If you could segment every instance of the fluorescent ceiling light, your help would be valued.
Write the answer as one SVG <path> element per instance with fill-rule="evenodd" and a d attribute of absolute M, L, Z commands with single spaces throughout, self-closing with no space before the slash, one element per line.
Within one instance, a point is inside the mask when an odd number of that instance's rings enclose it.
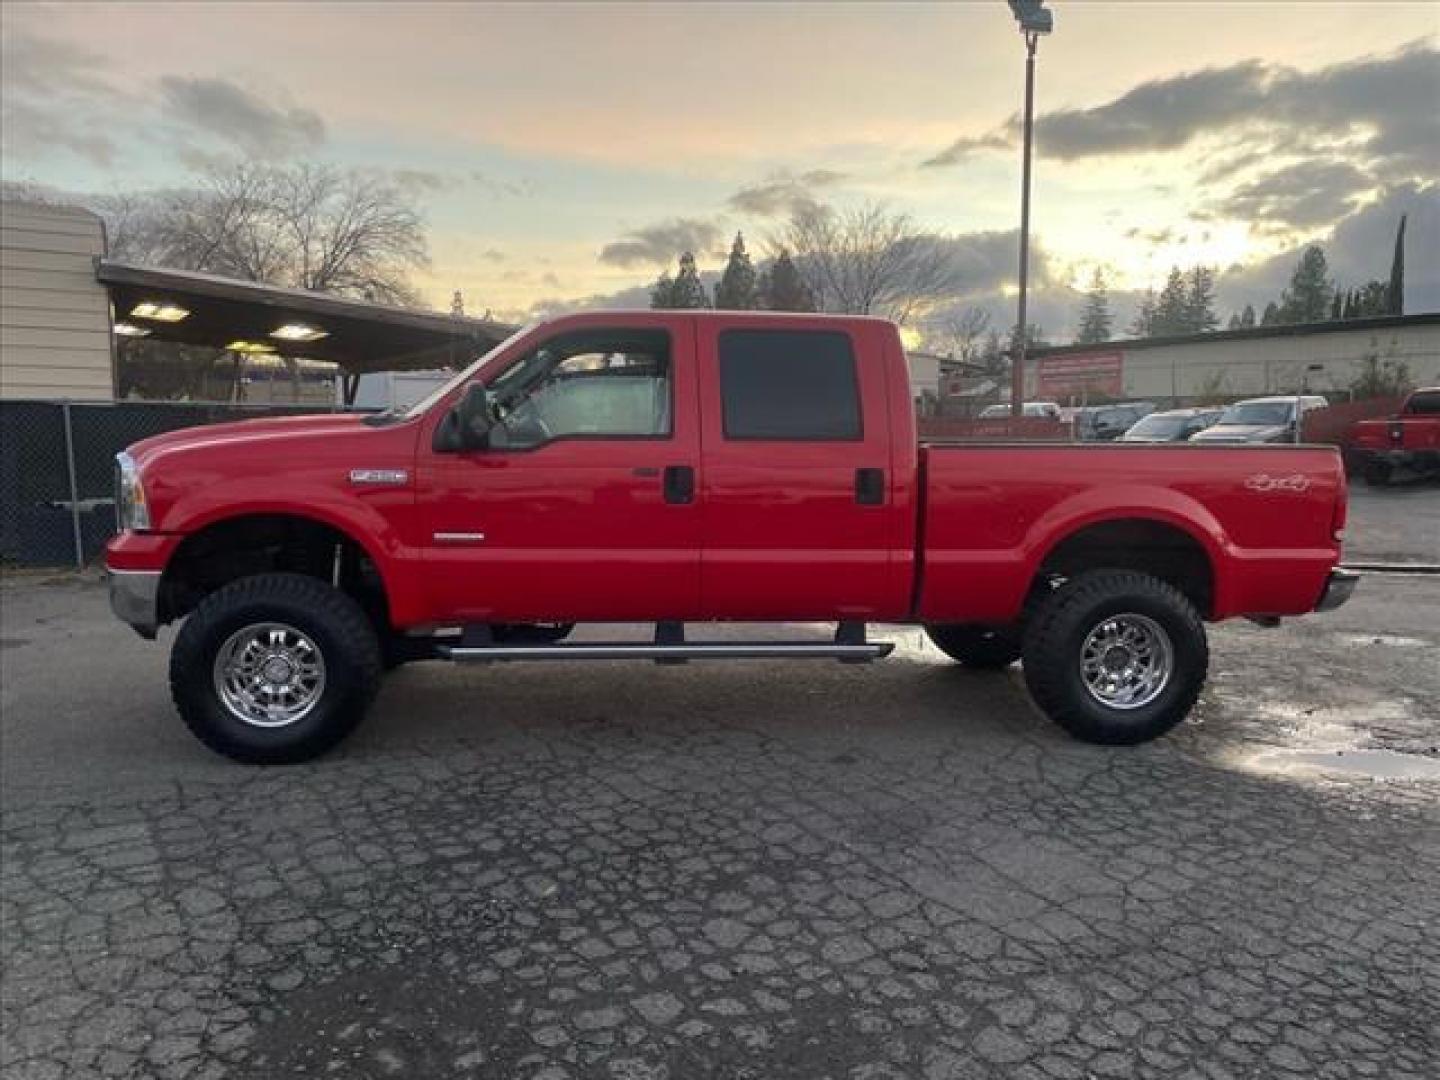
<path fill-rule="evenodd" d="M 116 322 L 112 328 L 115 335 L 126 337 L 142 337 L 150 335 L 151 331 L 127 322 Z"/>
<path fill-rule="evenodd" d="M 138 304 L 131 311 L 131 316 L 149 320 L 168 323 L 174 323 L 183 320 L 190 314 L 189 310 L 175 304 L 159 301 L 146 301 Z"/>
<path fill-rule="evenodd" d="M 281 326 L 270 332 L 270 337 L 287 341 L 302 342 L 310 342 L 329 336 L 329 332 L 312 326 L 296 323 L 290 323 Z"/>
<path fill-rule="evenodd" d="M 237 340 L 231 342 L 224 347 L 228 351 L 246 354 L 266 354 L 275 352 L 275 347 L 266 343 L 254 342 L 243 340 Z"/>

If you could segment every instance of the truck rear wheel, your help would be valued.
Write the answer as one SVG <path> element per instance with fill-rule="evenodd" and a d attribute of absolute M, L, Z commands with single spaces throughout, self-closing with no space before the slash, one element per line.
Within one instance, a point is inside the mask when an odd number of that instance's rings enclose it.
<path fill-rule="evenodd" d="M 1020 643 L 1012 632 L 991 627 L 964 624 L 926 625 L 926 634 L 935 646 L 952 659 L 967 667 L 977 669 L 1003 669 L 1021 657 Z"/>
<path fill-rule="evenodd" d="M 1032 696 L 1044 712 L 1071 735 L 1084 741 L 1112 745 L 1136 744 L 1156 738 L 1180 723 L 1192 708 L 1205 682 L 1209 649 L 1202 620 L 1191 602 L 1172 586 L 1152 576 L 1131 571 L 1103 570 L 1080 573 L 1041 601 L 1032 611 L 1023 640 L 1024 674 Z"/>
<path fill-rule="evenodd" d="M 317 579 L 296 574 L 270 573 L 240 579 L 206 597 L 188 618 L 177 637 L 170 661 L 171 694 L 185 724 L 209 748 L 241 762 L 264 764 L 298 762 L 319 756 L 343 739 L 359 722 L 378 688 L 382 654 L 371 622 L 356 601 Z"/>

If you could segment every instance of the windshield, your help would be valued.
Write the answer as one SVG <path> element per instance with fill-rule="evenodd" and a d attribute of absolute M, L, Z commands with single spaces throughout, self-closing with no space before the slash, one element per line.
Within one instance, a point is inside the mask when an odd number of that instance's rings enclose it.
<path fill-rule="evenodd" d="M 532 323 L 522 327 L 412 406 L 402 414 L 404 419 L 412 419 L 423 415 L 453 390 L 472 379 L 479 370 L 493 357 L 523 335 L 528 333 L 536 324 Z"/>
<path fill-rule="evenodd" d="M 1186 421 L 1186 417 L 1174 416 L 1151 415 L 1141 420 L 1128 431 L 1127 436 L 1140 436 L 1170 438 L 1180 433 Z"/>
<path fill-rule="evenodd" d="M 1249 426 L 1282 425 L 1290 422 L 1293 416 L 1294 404 L 1289 402 L 1251 402 L 1236 404 L 1227 409 L 1219 422 L 1225 425 L 1245 425 Z"/>

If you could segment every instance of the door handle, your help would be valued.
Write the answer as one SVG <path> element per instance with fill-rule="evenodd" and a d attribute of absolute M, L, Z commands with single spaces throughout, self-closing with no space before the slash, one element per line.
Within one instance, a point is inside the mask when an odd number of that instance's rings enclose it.
<path fill-rule="evenodd" d="M 855 472 L 855 501 L 861 505 L 882 505 L 885 500 L 885 477 L 884 470 L 879 468 L 857 468 Z"/>
<path fill-rule="evenodd" d="M 695 474 L 692 466 L 667 466 L 664 470 L 662 483 L 665 503 L 684 505 L 693 503 L 695 490 Z"/>

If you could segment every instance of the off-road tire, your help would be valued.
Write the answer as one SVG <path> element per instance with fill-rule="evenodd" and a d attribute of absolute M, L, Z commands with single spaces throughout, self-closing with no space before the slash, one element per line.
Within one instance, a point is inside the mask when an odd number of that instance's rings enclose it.
<path fill-rule="evenodd" d="M 1204 624 L 1192 603 L 1178 589 L 1150 575 L 1124 570 L 1095 570 L 1078 575 L 1035 603 L 1028 616 L 1022 643 L 1024 677 L 1033 699 L 1051 719 L 1078 740 L 1107 745 L 1129 745 L 1150 741 L 1168 732 L 1186 717 L 1203 689 L 1208 667 L 1208 648 Z M 1172 651 L 1172 670 L 1166 686 L 1153 701 L 1134 709 L 1114 708 L 1096 699 L 1086 687 L 1081 670 L 1081 652 L 1089 632 L 1109 617 L 1128 613 L 1141 615 L 1156 623 L 1168 637 Z"/>
<path fill-rule="evenodd" d="M 926 625 L 926 634 L 934 645 L 953 660 L 968 668 L 983 670 L 995 670 L 1005 668 L 1021 657 L 1020 642 L 1014 633 L 1005 629 L 969 624 Z"/>
<path fill-rule="evenodd" d="M 320 756 L 341 741 L 359 723 L 380 685 L 382 654 L 371 620 L 354 600 L 316 578 L 290 573 L 268 573 L 239 579 L 207 596 L 188 617 L 176 638 L 169 663 L 172 698 L 185 724 L 207 747 L 234 760 L 255 764 L 295 763 Z M 324 662 L 326 678 L 323 692 L 311 711 L 286 727 L 255 727 L 231 714 L 216 691 L 214 675 L 215 658 L 229 636 L 248 625 L 268 621 L 291 625 L 312 639 Z"/>
<path fill-rule="evenodd" d="M 1392 482 L 1393 468 L 1388 462 L 1376 460 L 1369 460 L 1364 463 L 1362 470 L 1362 475 L 1367 485 L 1373 487 L 1382 487 L 1387 486 Z"/>

